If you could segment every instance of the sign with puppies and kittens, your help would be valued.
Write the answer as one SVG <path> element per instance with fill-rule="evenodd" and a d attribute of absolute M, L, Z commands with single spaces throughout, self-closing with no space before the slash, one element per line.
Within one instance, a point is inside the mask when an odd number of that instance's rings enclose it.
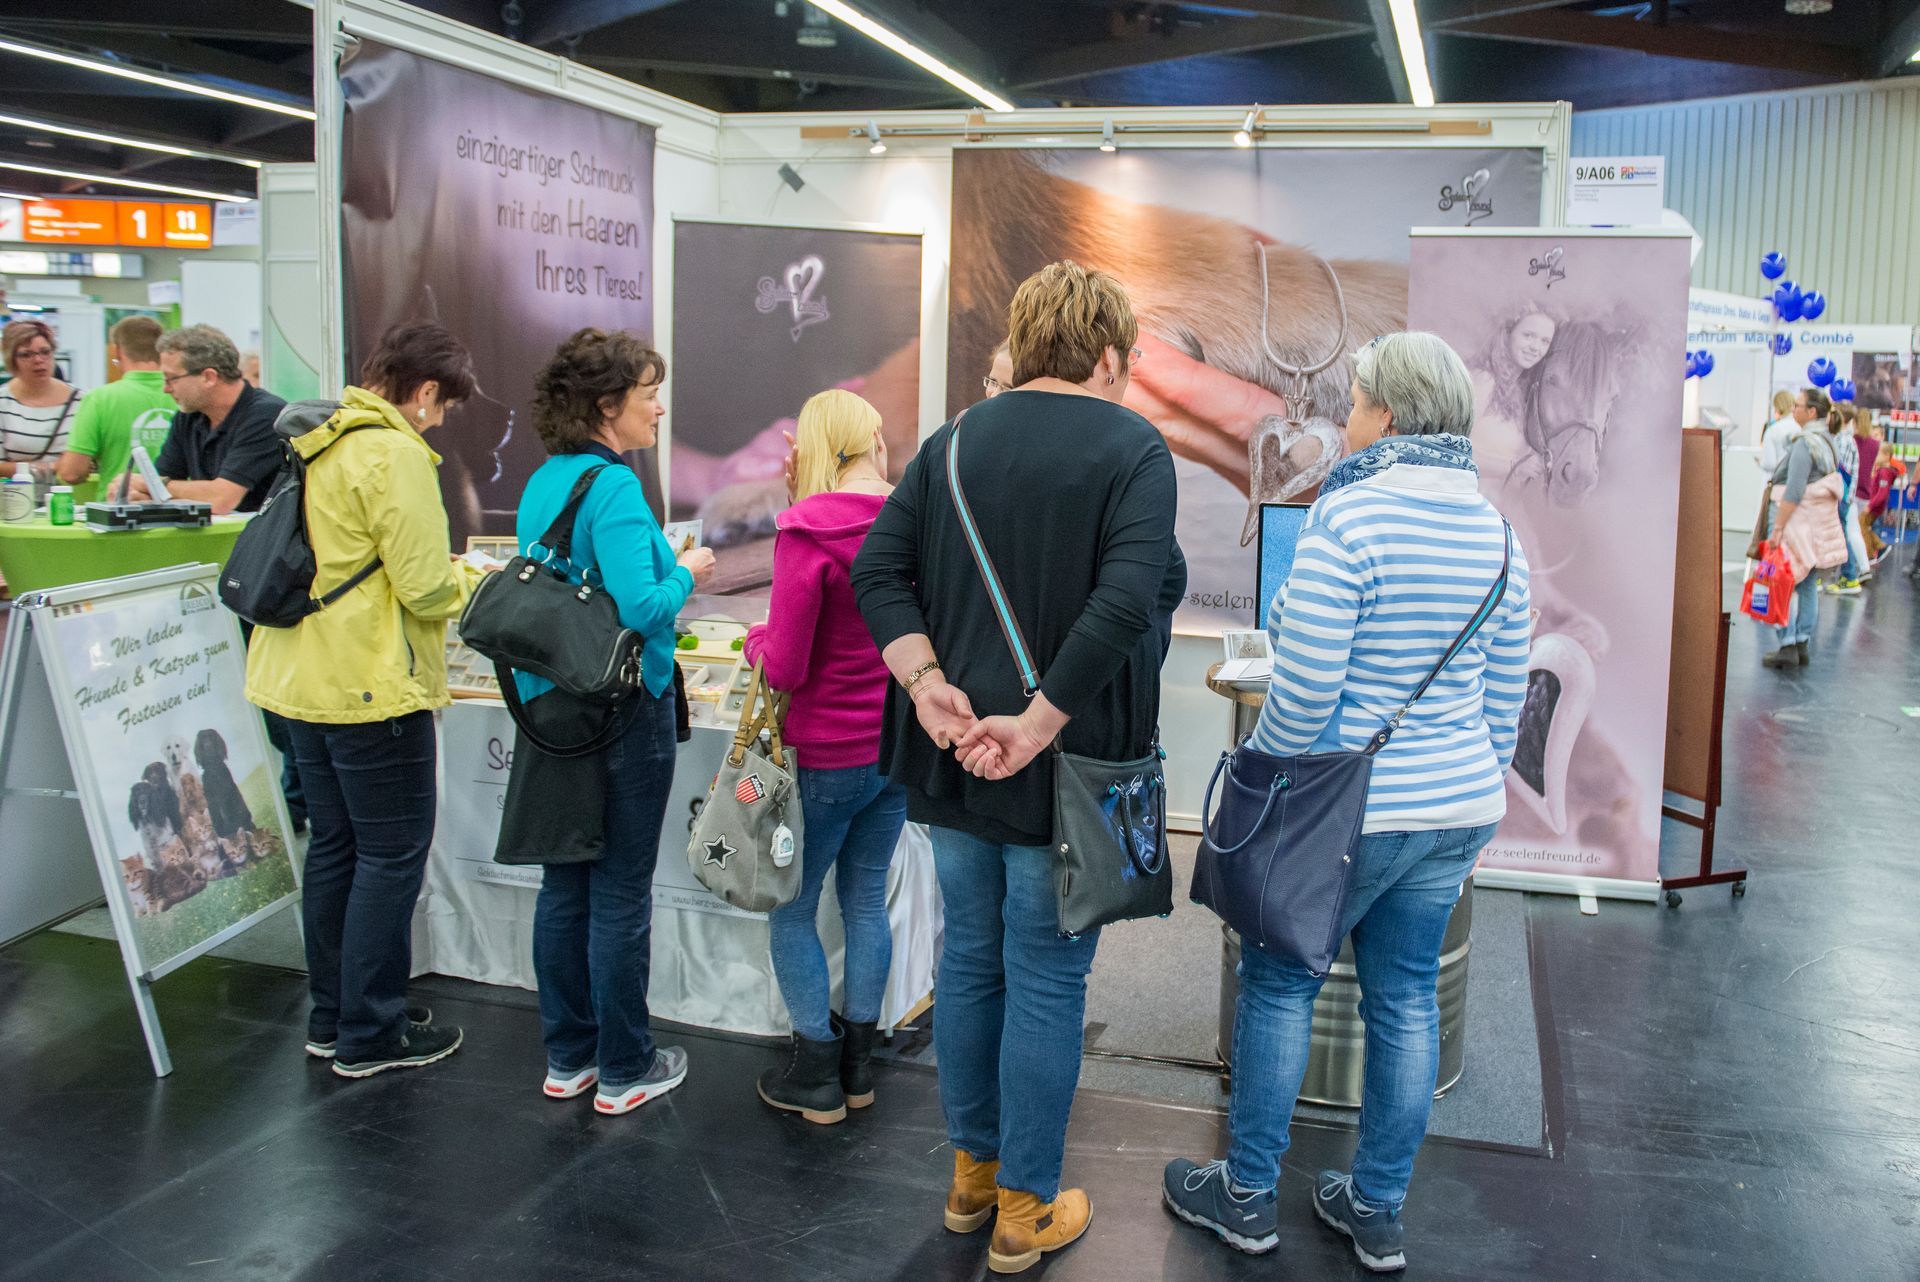
<path fill-rule="evenodd" d="M 298 888 L 288 848 L 289 827 L 260 713 L 245 698 L 245 650 L 235 619 L 217 603 L 211 572 L 146 588 L 64 601 L 59 593 L 33 612 L 60 727 L 120 936 L 138 974 L 154 978 L 282 905 Z"/>

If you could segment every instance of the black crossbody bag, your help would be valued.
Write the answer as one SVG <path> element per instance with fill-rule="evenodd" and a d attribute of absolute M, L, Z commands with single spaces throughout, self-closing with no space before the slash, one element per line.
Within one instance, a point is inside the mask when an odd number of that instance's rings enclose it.
<path fill-rule="evenodd" d="M 1339 952 L 1343 916 L 1356 867 L 1374 756 L 1387 745 L 1406 713 L 1490 617 L 1505 594 L 1510 575 L 1513 532 L 1508 525 L 1502 570 L 1465 626 L 1408 699 L 1372 737 L 1363 750 L 1278 756 L 1256 750 L 1245 741 L 1221 756 L 1208 785 L 1202 809 L 1203 832 L 1189 897 L 1214 911 L 1251 946 L 1323 976 Z M 1227 784 L 1217 813 L 1208 816 L 1223 775 Z"/>
<path fill-rule="evenodd" d="M 1052 844 L 1059 933 L 1070 938 L 1117 921 L 1171 914 L 1173 881 L 1165 825 L 1164 754 L 1156 742 L 1147 757 L 1116 763 L 1064 752 L 1057 739 L 1052 746 L 1053 812 Z M 1023 694 L 1030 700 L 1041 687 L 1032 656 L 978 531 L 959 479 L 957 456 L 960 423 L 957 419 L 947 447 L 947 472 L 953 504 L 1021 680 Z"/>

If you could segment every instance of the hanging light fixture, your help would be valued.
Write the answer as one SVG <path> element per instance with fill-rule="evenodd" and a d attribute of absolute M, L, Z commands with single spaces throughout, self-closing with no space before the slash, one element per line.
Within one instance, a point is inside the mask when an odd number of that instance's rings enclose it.
<path fill-rule="evenodd" d="M 876 122 L 870 119 L 867 123 L 866 132 L 870 141 L 869 154 L 875 156 L 884 155 L 888 148 L 882 138 Z"/>
<path fill-rule="evenodd" d="M 1797 16 L 1810 16 L 1829 12 L 1834 8 L 1833 0 L 1786 0 L 1785 8 L 1789 14 Z"/>
<path fill-rule="evenodd" d="M 1102 138 L 1099 149 L 1106 153 L 1114 153 L 1117 149 L 1114 124 L 1112 120 L 1106 120 L 1104 124 Z"/>

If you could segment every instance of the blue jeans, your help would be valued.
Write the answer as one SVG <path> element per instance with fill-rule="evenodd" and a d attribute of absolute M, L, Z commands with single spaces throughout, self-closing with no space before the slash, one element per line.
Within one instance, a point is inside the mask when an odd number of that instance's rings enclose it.
<path fill-rule="evenodd" d="M 308 1034 L 319 1041 L 338 1039 L 338 1056 L 349 1061 L 383 1047 L 403 1034 L 414 913 L 436 821 L 436 736 L 431 712 L 420 711 L 396 719 L 362 724 L 326 724 L 287 720 L 291 743 L 305 789 L 311 830 L 303 877 L 302 916 L 312 1004 Z"/>
<path fill-rule="evenodd" d="M 655 1056 L 647 1005 L 650 964 L 652 884 L 675 765 L 674 695 L 655 698 L 642 689 L 631 697 L 640 703 L 631 726 L 606 749 L 605 848 L 599 861 L 546 866 L 537 900 L 534 925 L 534 959 L 544 1041 L 550 1070 L 563 1077 L 597 1065 L 602 1086 L 610 1091 L 634 1085 L 652 1066 Z"/>
<path fill-rule="evenodd" d="M 1363 836 L 1344 925 L 1352 937 L 1365 1031 L 1365 1069 L 1358 1142 L 1352 1172 L 1356 1192 L 1365 1202 L 1398 1212 L 1405 1198 L 1416 1154 L 1425 1135 L 1438 1071 L 1440 1038 L 1436 987 L 1442 941 L 1461 887 L 1496 826 L 1380 833 Z M 1229 1174 L 1242 1189 L 1273 1189 L 1289 1141 L 1288 1128 L 1309 1055 L 1314 1003 L 1324 979 L 1246 945 L 1242 951 L 1233 1056 Z"/>
<path fill-rule="evenodd" d="M 952 829 L 932 827 L 931 841 L 945 912 L 945 942 L 936 982 L 935 1042 L 942 1106 L 952 1144 L 978 1160 L 1000 1160 L 999 1187 L 1032 1193 L 1050 1203 L 1058 1194 L 1069 1114 L 1081 1067 L 1086 985 L 1098 941 L 1098 930 L 1070 940 L 1059 935 L 1051 849 L 1044 847 L 1002 846 Z"/>
<path fill-rule="evenodd" d="M 1855 553 L 1851 532 L 1855 527 L 1852 498 L 1850 495 L 1839 500 L 1838 514 L 1847 549 L 1847 557 L 1841 571 L 1841 578 L 1848 580 L 1857 580 L 1864 567 L 1860 563 Z"/>
<path fill-rule="evenodd" d="M 837 865 L 836 888 L 845 932 L 844 1017 L 855 1024 L 878 1021 L 891 960 L 891 930 L 886 904 L 887 873 L 905 821 L 905 792 L 871 765 L 845 769 L 797 770 L 804 817 L 801 888 L 795 900 L 770 913 L 771 961 L 796 1032 L 813 1041 L 830 1041 L 830 975 L 817 929 L 818 906 L 827 870 Z"/>
<path fill-rule="evenodd" d="M 1819 601 L 1817 577 L 1819 572 L 1811 569 L 1795 588 L 1791 604 L 1789 623 L 1773 628 L 1778 647 L 1811 640 L 1817 620 Z"/>

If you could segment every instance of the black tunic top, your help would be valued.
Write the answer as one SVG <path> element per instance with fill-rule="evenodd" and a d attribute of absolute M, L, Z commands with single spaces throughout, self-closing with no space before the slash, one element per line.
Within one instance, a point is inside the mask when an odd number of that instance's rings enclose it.
<path fill-rule="evenodd" d="M 1185 592 L 1186 566 L 1174 538 L 1176 490 L 1172 458 L 1158 430 L 1136 413 L 1092 396 L 1015 390 L 968 409 L 960 433 L 960 476 L 972 513 L 1030 648 L 1048 700 L 1071 717 L 1060 739 L 1065 751 L 1114 761 L 1143 757 L 1157 737 L 1160 683 L 1173 609 Z M 929 634 L 946 679 L 967 694 L 976 715 L 1017 714 L 1025 708 L 1020 679 L 953 507 L 946 468 L 953 423 L 929 436 L 876 519 L 852 568 L 852 582 L 864 619 L 881 649 L 905 634 Z M 1003 844 L 1046 845 L 1052 838 L 1052 765 L 1046 752 L 1010 780 L 988 781 L 973 777 L 924 733 L 904 692 L 895 682 L 889 690 L 880 754 L 881 769 L 908 789 L 909 817 Z"/>

